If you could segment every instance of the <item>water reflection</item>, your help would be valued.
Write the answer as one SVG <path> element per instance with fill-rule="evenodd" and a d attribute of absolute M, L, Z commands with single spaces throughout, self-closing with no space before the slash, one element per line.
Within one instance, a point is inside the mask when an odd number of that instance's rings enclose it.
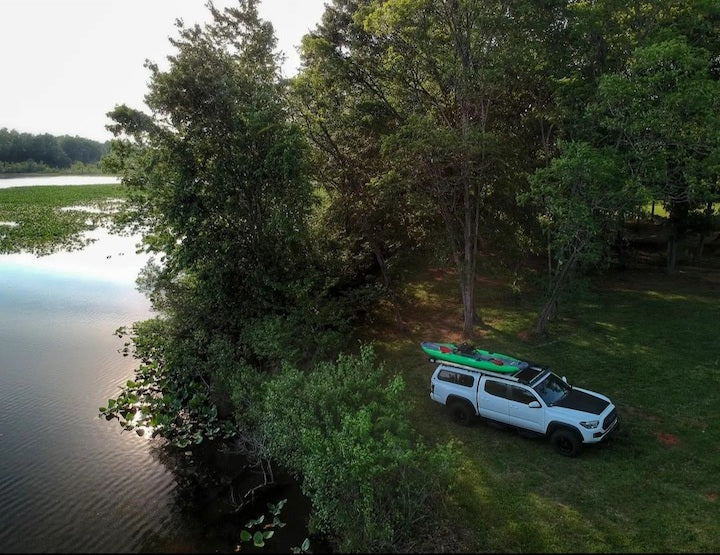
<path fill-rule="evenodd" d="M 20 187 L 44 185 L 80 185 L 103 184 L 115 184 L 120 183 L 120 178 L 115 176 L 94 175 L 82 175 L 78 176 L 66 175 L 61 176 L 30 176 L 20 177 L 0 178 L 0 188 Z"/>
<path fill-rule="evenodd" d="M 99 228 L 85 234 L 83 237 L 93 242 L 81 250 L 69 252 L 63 251 L 44 256 L 38 257 L 30 253 L 14 253 L 0 256 L 0 280 L 3 275 L 10 276 L 19 273 L 31 279 L 33 275 L 36 280 L 46 277 L 69 278 L 83 282 L 91 281 L 96 282 L 123 284 L 128 288 L 133 289 L 135 280 L 140 270 L 148 260 L 148 255 L 136 252 L 140 237 L 136 236 L 123 236 L 112 234 L 105 229 Z M 24 280 L 16 280 L 20 286 Z"/>
<path fill-rule="evenodd" d="M 20 254 L 0 255 L 0 550 L 6 552 L 46 552 L 50 551 L 129 552 L 142 550 L 143 542 L 174 528 L 174 476 L 149 452 L 147 440 L 120 431 L 119 427 L 98 418 L 98 407 L 117 394 L 119 386 L 132 375 L 136 362 L 117 353 L 123 342 L 112 334 L 116 328 L 151 316 L 148 300 L 135 289 L 134 280 L 146 257 L 135 253 L 136 237 L 117 237 L 98 229 L 93 234 L 98 241 L 84 250 L 41 257 Z"/>

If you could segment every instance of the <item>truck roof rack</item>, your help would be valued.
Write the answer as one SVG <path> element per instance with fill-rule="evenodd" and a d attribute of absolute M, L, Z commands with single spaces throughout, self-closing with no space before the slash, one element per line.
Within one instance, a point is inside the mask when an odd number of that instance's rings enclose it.
<path fill-rule="evenodd" d="M 441 364 L 447 366 L 454 367 L 473 372 L 530 385 L 538 380 L 548 372 L 550 372 L 550 369 L 531 363 L 527 367 L 517 370 L 511 373 L 501 373 L 452 362 L 433 358 L 428 358 L 430 362 Z M 534 375 L 528 376 L 529 373 Z M 523 377 L 519 377 L 522 373 Z"/>
<path fill-rule="evenodd" d="M 521 381 L 514 375 L 520 370 L 516 370 L 511 373 L 506 373 L 496 372 L 489 370 L 481 369 L 474 367 L 453 362 L 432 358 L 428 358 L 430 362 L 441 364 L 447 366 L 455 367 L 473 372 L 502 378 L 514 381 Z"/>

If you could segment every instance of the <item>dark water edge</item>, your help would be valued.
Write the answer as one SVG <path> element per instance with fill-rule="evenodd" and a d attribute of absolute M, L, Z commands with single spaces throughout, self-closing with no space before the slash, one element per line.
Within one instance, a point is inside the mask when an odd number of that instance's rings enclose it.
<path fill-rule="evenodd" d="M 331 553 L 330 544 L 321 536 L 308 534 L 308 519 L 311 509 L 311 502 L 302 492 L 298 481 L 281 469 L 274 468 L 274 482 L 256 492 L 252 502 L 238 510 L 238 504 L 246 492 L 263 482 L 262 474 L 258 469 L 248 468 L 246 457 L 230 451 L 227 445 L 216 442 L 207 442 L 192 448 L 180 449 L 169 446 L 164 440 L 156 439 L 153 454 L 175 477 L 174 503 L 180 514 L 187 517 L 182 534 L 175 533 L 168 537 L 156 536 L 147 538 L 141 548 L 141 552 L 166 553 L 240 552 L 251 553 L 290 553 L 292 547 L 299 547 L 309 536 L 313 553 Z M 257 530 L 274 530 L 274 536 L 266 541 L 261 549 L 239 539 L 242 529 Z M 285 499 L 285 505 L 278 516 L 284 526 L 270 527 L 273 518 L 267 504 L 275 504 Z M 264 525 L 247 528 L 247 523 L 265 514 Z"/>

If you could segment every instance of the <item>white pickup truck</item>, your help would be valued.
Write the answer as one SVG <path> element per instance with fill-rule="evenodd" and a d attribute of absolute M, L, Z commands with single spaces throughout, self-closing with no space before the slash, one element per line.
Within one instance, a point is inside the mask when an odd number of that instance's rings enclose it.
<path fill-rule="evenodd" d="M 460 424 L 469 425 L 475 416 L 479 416 L 533 434 L 547 436 L 560 454 L 571 457 L 577 456 L 581 451 L 583 444 L 598 443 L 605 439 L 620 427 L 616 408 L 607 396 L 570 385 L 547 368 L 529 364 L 524 368 L 510 374 L 482 370 L 448 362 L 440 362 L 432 375 L 430 396 L 432 400 L 447 406 L 453 419 Z"/>

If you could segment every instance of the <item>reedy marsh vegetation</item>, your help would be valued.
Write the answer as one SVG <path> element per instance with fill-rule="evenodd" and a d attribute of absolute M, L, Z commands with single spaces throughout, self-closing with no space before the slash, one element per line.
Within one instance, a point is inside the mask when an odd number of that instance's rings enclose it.
<path fill-rule="evenodd" d="M 279 77 L 272 28 L 258 18 L 254 0 L 222 12 L 211 7 L 215 21 L 204 28 L 180 26 L 167 72 L 150 63 L 149 114 L 120 106 L 111 112 L 117 137 L 106 163 L 124 176 L 129 202 L 121 217 L 144 232 L 146 248 L 165 255 L 163 266 L 148 268 L 141 281 L 161 317 L 135 326 L 128 348 L 142 361 L 136 379 L 102 411 L 128 427 L 147 424 L 179 446 L 222 438 L 244 453 L 272 480 L 272 462 L 279 462 L 298 477 L 313 504 L 310 525 L 343 551 L 451 550 L 468 546 L 464 532 L 452 534 L 446 509 L 463 498 L 452 486 L 468 482 L 454 471 L 473 465 L 470 455 L 446 444 L 425 446 L 411 422 L 401 379 L 388 375 L 367 347 L 350 356 L 353 326 L 391 290 L 415 246 L 435 253 L 456 270 L 464 336 L 480 333 L 490 320 L 475 291 L 480 273 L 494 271 L 486 260 L 522 278 L 526 260 L 547 252 L 549 293 L 535 328 L 543 336 L 571 279 L 602 264 L 621 230 L 624 218 L 654 197 L 668 204 L 674 226 L 717 195 L 718 119 L 710 116 L 719 99 L 716 70 L 718 9 L 712 2 L 676 2 L 629 7 L 619 2 L 480 2 L 469 0 L 335 0 L 302 46 L 306 68 L 290 83 Z M 655 144 L 664 127 L 655 112 L 618 113 L 617 107 L 674 95 L 662 108 L 691 133 L 679 132 L 670 157 L 641 145 Z M 700 85 L 701 96 L 676 85 L 678 71 Z M 660 177 L 672 175 L 672 189 Z M 653 79 L 668 85 L 667 94 Z"/>

